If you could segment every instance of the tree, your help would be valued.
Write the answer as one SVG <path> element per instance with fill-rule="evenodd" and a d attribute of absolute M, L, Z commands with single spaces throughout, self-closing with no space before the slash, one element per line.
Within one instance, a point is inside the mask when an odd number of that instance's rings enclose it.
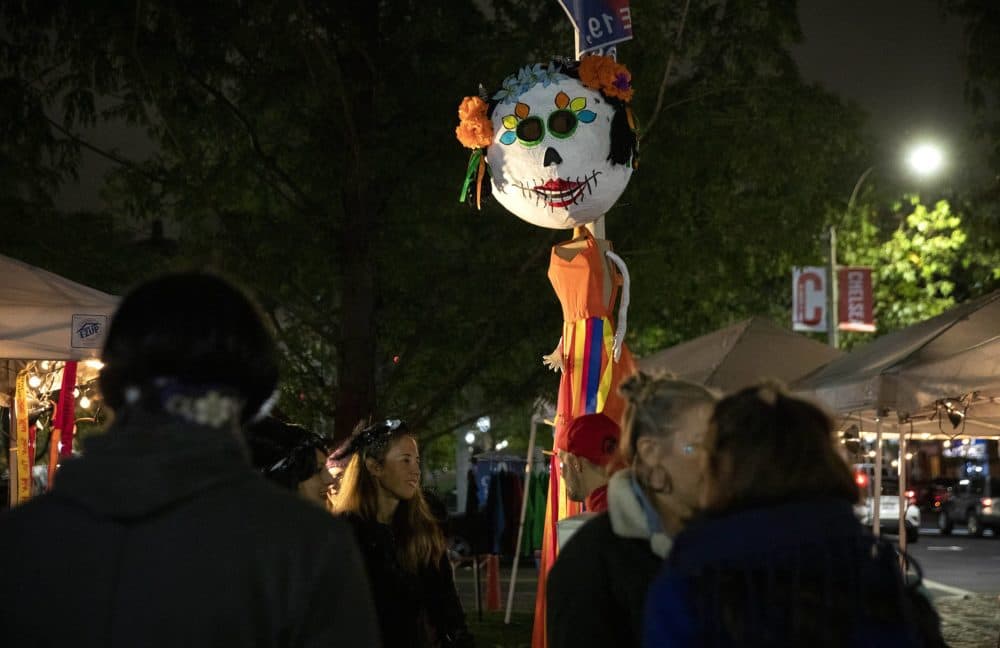
<path fill-rule="evenodd" d="M 874 312 L 880 334 L 890 332 L 935 316 L 961 302 L 988 292 L 1000 284 L 1000 255 L 979 249 L 968 237 L 960 214 L 954 212 L 947 201 L 940 200 L 930 206 L 923 204 L 917 196 L 910 196 L 893 204 L 886 215 L 864 208 L 854 211 L 839 232 L 838 258 L 843 264 L 873 267 Z M 844 344 L 849 347 L 866 337 L 853 334 Z"/>
<path fill-rule="evenodd" d="M 466 159 L 453 134 L 460 98 L 499 81 L 522 64 L 572 52 L 572 32 L 558 3 L 528 1 L 339 3 L 281 0 L 122 3 L 100 0 L 83 3 L 5 5 L 2 14 L 5 70 L 40 111 L 35 124 L 74 152 L 87 145 L 116 162 L 106 190 L 118 223 L 171 216 L 183 225 L 177 255 L 163 260 L 169 267 L 214 267 L 253 288 L 278 334 L 286 357 L 281 409 L 302 421 L 328 424 L 343 437 L 357 420 L 374 413 L 399 413 L 428 433 L 445 434 L 488 412 L 499 422 L 527 411 L 537 394 L 553 395 L 558 381 L 538 361 L 558 338 L 560 311 L 544 276 L 548 247 L 566 234 L 544 232 L 517 220 L 492 203 L 472 213 L 455 201 Z M 634 285 L 631 343 L 640 353 L 690 337 L 751 313 L 786 309 L 788 267 L 816 254 L 823 218 L 863 151 L 860 112 L 799 78 L 787 49 L 799 35 L 794 2 L 635 0 L 636 41 L 621 45 L 619 58 L 633 69 L 642 134 L 642 167 L 608 221 L 608 233 L 633 269 Z M 129 160 L 79 136 L 79 127 L 104 120 L 120 120 L 146 132 L 159 147 L 148 160 Z"/>

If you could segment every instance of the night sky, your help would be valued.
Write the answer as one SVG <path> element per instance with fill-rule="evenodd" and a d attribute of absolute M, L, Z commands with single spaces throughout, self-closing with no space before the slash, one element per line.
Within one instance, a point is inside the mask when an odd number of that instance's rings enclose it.
<path fill-rule="evenodd" d="M 962 61 L 963 25 L 957 18 L 943 15 L 936 0 L 801 0 L 799 12 L 805 41 L 793 50 L 804 78 L 819 82 L 842 97 L 856 101 L 869 114 L 868 126 L 886 152 L 898 156 L 916 139 L 929 138 L 940 144 L 952 160 L 961 157 L 971 158 L 968 139 L 972 116 L 963 99 L 966 76 Z"/>
<path fill-rule="evenodd" d="M 951 151 L 953 157 L 960 154 L 970 157 L 964 143 L 972 118 L 963 102 L 964 68 L 961 61 L 962 23 L 942 13 L 936 0 L 801 0 L 799 9 L 804 38 L 793 50 L 803 76 L 861 105 L 869 115 L 869 125 L 880 146 L 888 153 L 902 156 L 905 146 L 918 137 L 931 137 Z M 56 202 L 64 210 L 94 210 L 102 207 L 98 191 L 101 177 L 109 165 L 86 152 L 78 183 L 66 186 Z M 123 154 L 140 157 L 152 147 L 142 133 L 106 126 L 89 135 L 105 147 L 118 148 Z"/>

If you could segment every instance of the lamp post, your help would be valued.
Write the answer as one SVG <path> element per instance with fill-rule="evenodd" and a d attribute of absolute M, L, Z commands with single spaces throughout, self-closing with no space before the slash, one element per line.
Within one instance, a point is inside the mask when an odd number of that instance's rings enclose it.
<path fill-rule="evenodd" d="M 828 273 L 830 285 L 829 293 L 830 299 L 828 310 L 828 342 L 831 347 L 838 348 L 839 344 L 839 336 L 838 332 L 839 318 L 838 308 L 839 304 L 839 288 L 837 274 L 837 249 L 836 226 L 832 224 L 829 229 L 829 264 Z M 845 217 L 850 214 L 854 206 L 858 192 L 867 176 L 875 169 L 874 164 L 865 170 L 858 178 L 849 199 L 845 213 Z"/>
<path fill-rule="evenodd" d="M 839 315 L 838 311 L 839 301 L 839 289 L 837 273 L 837 242 L 836 225 L 831 225 L 829 229 L 829 258 L 828 273 L 829 278 L 828 331 L 828 344 L 835 349 L 839 346 Z M 926 142 L 914 146 L 907 156 L 907 164 L 915 174 L 921 177 L 928 177 L 938 172 L 944 166 L 944 156 L 942 150 L 935 144 Z M 865 180 L 875 169 L 876 164 L 865 169 L 858 178 L 850 195 L 844 217 L 850 214 L 854 206 L 859 191 Z"/>

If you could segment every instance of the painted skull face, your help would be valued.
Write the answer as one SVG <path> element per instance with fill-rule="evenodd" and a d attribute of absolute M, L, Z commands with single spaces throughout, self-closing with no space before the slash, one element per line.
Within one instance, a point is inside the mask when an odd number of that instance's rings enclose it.
<path fill-rule="evenodd" d="M 599 92 L 586 88 L 576 79 L 561 75 L 547 84 L 538 83 L 512 100 L 497 103 L 492 116 L 494 137 L 487 151 L 487 161 L 492 171 L 493 195 L 505 208 L 520 218 L 534 225 L 554 229 L 568 229 L 595 221 L 612 207 L 624 190 L 633 171 L 630 164 L 613 164 L 609 157 L 611 146 L 610 135 L 614 109 Z"/>

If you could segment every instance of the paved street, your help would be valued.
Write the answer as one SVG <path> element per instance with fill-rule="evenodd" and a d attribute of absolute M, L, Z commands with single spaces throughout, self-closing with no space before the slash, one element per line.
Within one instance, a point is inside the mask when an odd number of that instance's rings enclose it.
<path fill-rule="evenodd" d="M 908 552 L 917 559 L 923 568 L 925 580 L 976 593 L 1000 593 L 1000 538 L 991 535 L 978 538 L 968 536 L 963 530 L 957 530 L 950 536 L 939 535 L 936 528 L 922 528 L 920 540 L 908 547 Z M 937 589 L 934 594 L 945 593 L 942 589 Z"/>

